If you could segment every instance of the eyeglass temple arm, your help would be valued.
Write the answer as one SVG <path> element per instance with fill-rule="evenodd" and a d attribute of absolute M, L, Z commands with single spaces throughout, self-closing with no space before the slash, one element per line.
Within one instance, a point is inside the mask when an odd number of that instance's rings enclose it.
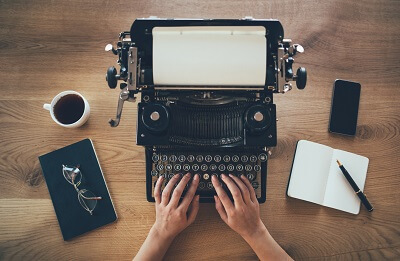
<path fill-rule="evenodd" d="M 81 195 L 84 199 L 91 200 L 100 200 L 103 198 L 101 197 L 87 197 L 81 194 Z"/>

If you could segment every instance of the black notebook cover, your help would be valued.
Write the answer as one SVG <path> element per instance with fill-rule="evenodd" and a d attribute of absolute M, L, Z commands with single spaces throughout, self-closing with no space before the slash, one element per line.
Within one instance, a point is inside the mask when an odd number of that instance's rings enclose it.
<path fill-rule="evenodd" d="M 116 213 L 100 166 L 91 139 L 85 139 L 78 142 L 38 157 L 41 165 L 41 166 L 54 207 L 64 240 L 67 240 L 112 222 L 117 219 Z M 96 196 L 103 197 L 97 203 L 92 215 L 81 206 L 78 199 L 78 194 L 74 187 L 63 177 L 62 166 L 63 165 L 78 166 L 82 174 L 82 181 L 77 189 L 86 189 L 92 191 Z"/>

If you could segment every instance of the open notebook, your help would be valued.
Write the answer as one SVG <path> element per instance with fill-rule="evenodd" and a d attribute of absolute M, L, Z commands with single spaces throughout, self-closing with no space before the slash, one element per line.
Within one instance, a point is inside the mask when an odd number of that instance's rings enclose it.
<path fill-rule="evenodd" d="M 361 190 L 365 189 L 364 188 L 369 160 L 368 158 L 352 153 L 336 149 L 320 144 L 304 140 L 299 140 L 297 145 L 287 189 L 287 195 L 291 197 L 307 201 L 340 210 L 354 214 L 358 214 L 360 210 L 360 201 L 352 188 L 345 178 L 336 161 L 338 159 L 348 171 Z"/>

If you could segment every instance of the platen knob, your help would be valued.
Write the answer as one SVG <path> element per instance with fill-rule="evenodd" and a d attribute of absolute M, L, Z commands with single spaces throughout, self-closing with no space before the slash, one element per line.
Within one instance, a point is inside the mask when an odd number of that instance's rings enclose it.
<path fill-rule="evenodd" d="M 117 84 L 117 79 L 116 77 L 117 73 L 117 69 L 113 66 L 112 66 L 108 68 L 106 76 L 106 80 L 108 83 L 109 88 L 113 88 L 112 89 L 116 88 Z"/>
<path fill-rule="evenodd" d="M 296 85 L 298 89 L 304 89 L 306 85 L 307 79 L 307 72 L 305 68 L 303 67 L 299 67 L 297 71 L 296 80 Z"/>

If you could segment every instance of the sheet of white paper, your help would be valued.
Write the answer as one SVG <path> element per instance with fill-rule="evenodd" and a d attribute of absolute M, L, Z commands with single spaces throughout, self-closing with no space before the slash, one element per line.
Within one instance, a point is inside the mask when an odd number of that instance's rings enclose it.
<path fill-rule="evenodd" d="M 352 153 L 340 150 L 334 150 L 332 158 L 331 167 L 329 174 L 323 205 L 326 206 L 344 211 L 354 214 L 358 214 L 360 209 L 360 200 L 346 179 L 338 166 L 336 160 L 340 161 L 349 173 L 360 189 L 363 190 L 364 188 L 367 172 L 369 160 L 368 158 Z"/>
<path fill-rule="evenodd" d="M 265 36 L 265 28 L 261 26 L 203 26 L 201 27 L 155 27 L 152 32 L 153 38 L 153 79 L 155 85 L 164 85 L 191 86 L 195 85 L 204 86 L 264 86 L 266 79 L 266 69 L 267 65 L 266 58 L 267 40 Z"/>
<path fill-rule="evenodd" d="M 293 164 L 288 191 L 288 196 L 319 204 L 323 203 L 324 196 L 328 177 L 328 171 L 330 166 L 333 150 L 333 149 L 327 146 L 320 144 L 304 140 L 300 140 L 297 145 L 295 158 Z"/>

